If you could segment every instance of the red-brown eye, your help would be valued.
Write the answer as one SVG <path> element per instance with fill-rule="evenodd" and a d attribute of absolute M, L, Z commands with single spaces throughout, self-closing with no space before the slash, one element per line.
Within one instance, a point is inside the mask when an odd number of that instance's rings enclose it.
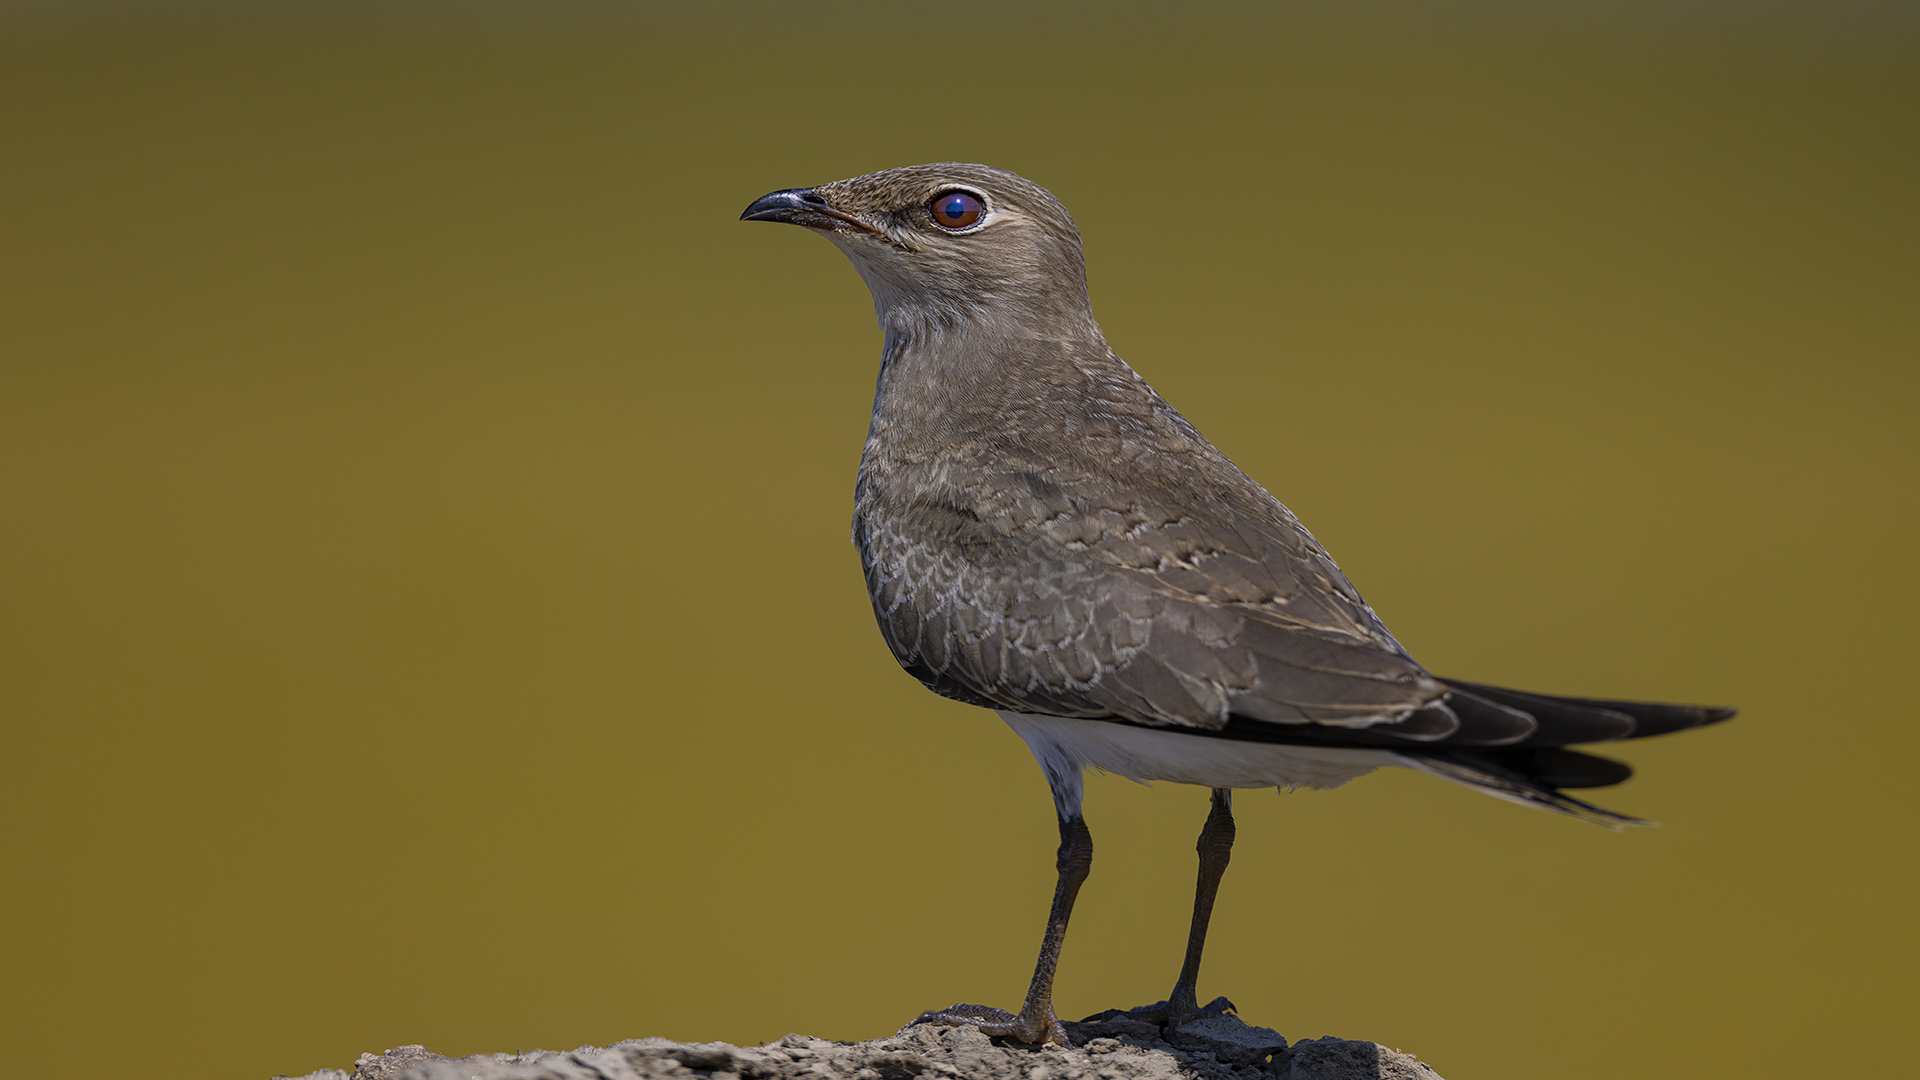
<path fill-rule="evenodd" d="M 940 193 L 928 205 L 934 221 L 944 228 L 955 230 L 965 229 L 977 223 L 984 214 L 984 207 L 978 198 L 966 192 L 957 190 Z"/>

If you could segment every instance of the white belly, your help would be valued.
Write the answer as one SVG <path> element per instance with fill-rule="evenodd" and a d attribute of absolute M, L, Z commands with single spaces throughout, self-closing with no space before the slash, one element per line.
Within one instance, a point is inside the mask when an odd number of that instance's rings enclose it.
<path fill-rule="evenodd" d="M 1071 817 L 1080 811 L 1083 767 L 1091 767 L 1142 782 L 1159 780 L 1222 788 L 1333 788 L 1382 766 L 1405 764 L 1395 753 L 1376 749 L 1291 746 L 1237 741 L 1093 720 L 1041 716 L 1003 711 L 999 714 L 1028 745 L 1048 777 L 1061 815 Z"/>

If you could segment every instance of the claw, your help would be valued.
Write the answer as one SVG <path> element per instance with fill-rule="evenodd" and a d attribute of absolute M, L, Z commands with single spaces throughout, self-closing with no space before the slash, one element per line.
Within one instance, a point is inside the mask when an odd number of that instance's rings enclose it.
<path fill-rule="evenodd" d="M 945 1009 L 926 1012 L 911 1023 L 953 1026 L 971 1026 L 993 1038 L 1005 1038 L 1029 1045 L 1056 1045 L 1071 1048 L 1072 1042 L 1050 1007 L 1044 1015 L 1015 1014 L 999 1008 L 975 1004 L 959 1003 Z"/>
<path fill-rule="evenodd" d="M 1215 1017 L 1232 1013 L 1237 1014 L 1237 1007 L 1226 996 L 1218 996 L 1211 1002 L 1197 1010 L 1193 1016 L 1187 1019 L 1198 1019 Z"/>
<path fill-rule="evenodd" d="M 1172 1032 L 1194 1020 L 1209 1018 L 1237 1012 L 1237 1008 L 1227 997 L 1221 996 L 1202 1007 L 1176 1010 L 1168 1000 L 1126 1010 L 1110 1009 L 1086 1018 L 1082 1023 L 1097 1023 L 1121 1018 L 1148 1022 L 1161 1026 L 1165 1031 Z"/>

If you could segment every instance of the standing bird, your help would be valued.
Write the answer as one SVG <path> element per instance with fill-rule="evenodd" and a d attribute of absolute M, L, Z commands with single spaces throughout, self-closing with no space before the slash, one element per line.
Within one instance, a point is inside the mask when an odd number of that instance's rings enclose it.
<path fill-rule="evenodd" d="M 1071 1044 L 1052 1007 L 1051 988 L 1072 906 L 1091 865 L 1092 839 L 1081 812 L 1083 768 L 1212 788 L 1210 810 L 1200 836 L 1198 885 L 1185 960 L 1168 1000 L 1131 1012 L 1173 1026 L 1232 1007 L 1223 997 L 1200 1008 L 1195 991 L 1208 921 L 1234 838 L 1230 791 L 1237 788 L 1331 788 L 1385 765 L 1416 768 L 1498 797 L 1612 826 L 1638 822 L 1568 796 L 1562 789 L 1615 785 L 1631 775 L 1626 765 L 1565 747 L 1672 732 L 1729 718 L 1734 710 L 1543 696 L 1431 675 L 1413 660 L 1295 515 L 1226 458 L 1110 349 L 1091 313 L 1079 233 L 1067 210 L 1047 191 L 1014 173 L 982 164 L 941 163 L 901 168 L 757 198 L 741 220 L 786 222 L 819 231 L 849 257 L 870 289 L 885 338 L 871 422 L 857 477 L 853 531 L 881 632 L 900 665 L 938 695 L 995 710 L 1028 745 L 1048 778 L 1060 823 L 1057 888 L 1030 991 L 1019 1013 L 964 1003 L 920 1017 L 1030 1043 Z"/>

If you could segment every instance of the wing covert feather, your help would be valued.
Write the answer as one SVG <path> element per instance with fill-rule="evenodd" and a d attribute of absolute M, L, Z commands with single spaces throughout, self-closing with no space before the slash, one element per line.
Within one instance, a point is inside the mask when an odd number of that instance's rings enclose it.
<path fill-rule="evenodd" d="M 1006 530 L 979 512 L 927 500 L 885 517 L 886 529 L 867 517 L 856 522 L 856 534 L 881 630 L 900 664 L 935 691 L 970 703 L 1052 715 L 1115 718 L 1137 723 L 1218 729 L 1234 714 L 1275 723 L 1363 726 L 1394 721 L 1438 699 L 1446 690 L 1411 661 L 1305 530 L 1237 529 L 1140 508 L 1080 510 L 1037 478 L 1028 478 L 1037 528 Z"/>

